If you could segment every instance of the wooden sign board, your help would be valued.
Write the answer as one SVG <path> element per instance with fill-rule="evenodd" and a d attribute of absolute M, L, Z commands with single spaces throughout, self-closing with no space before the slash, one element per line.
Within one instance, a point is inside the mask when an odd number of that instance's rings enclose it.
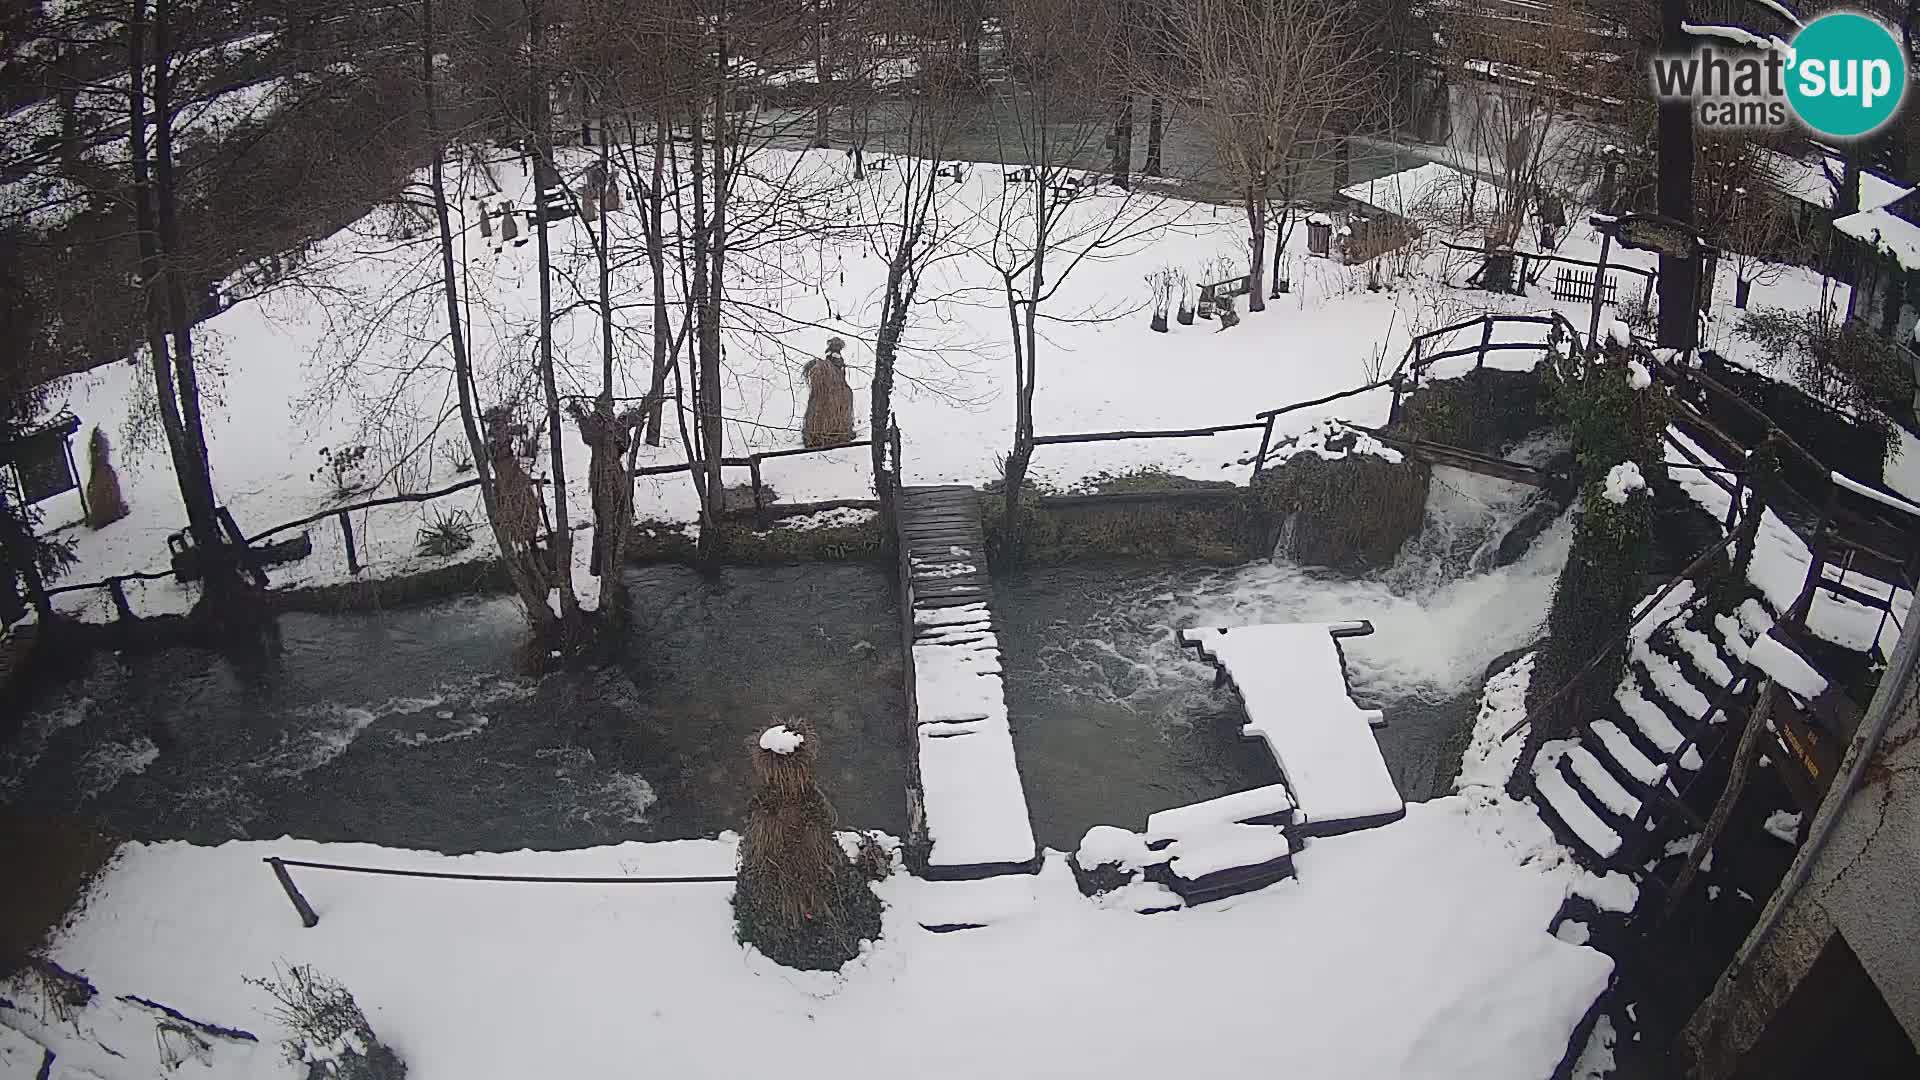
<path fill-rule="evenodd" d="M 1655 251 L 1674 258 L 1688 259 L 1695 257 L 1703 246 L 1692 228 L 1682 223 L 1651 215 L 1628 215 L 1618 220 L 1616 227 L 1619 240 L 1626 248 Z"/>
<path fill-rule="evenodd" d="M 30 505 L 77 488 L 78 483 L 68 455 L 65 435 L 49 433 L 23 442 L 18 448 L 14 461 L 23 499 Z"/>

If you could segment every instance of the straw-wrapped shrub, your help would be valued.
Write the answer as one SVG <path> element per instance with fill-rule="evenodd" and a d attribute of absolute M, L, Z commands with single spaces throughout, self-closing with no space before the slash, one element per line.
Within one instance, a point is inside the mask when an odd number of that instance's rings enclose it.
<path fill-rule="evenodd" d="M 835 970 L 859 954 L 861 941 L 879 938 L 881 904 L 834 834 L 835 813 L 815 779 L 819 749 L 817 734 L 805 721 L 788 721 L 757 734 L 749 743 L 754 789 L 748 801 L 746 825 L 741 839 L 734 907 L 738 937 L 778 963 L 800 969 Z"/>

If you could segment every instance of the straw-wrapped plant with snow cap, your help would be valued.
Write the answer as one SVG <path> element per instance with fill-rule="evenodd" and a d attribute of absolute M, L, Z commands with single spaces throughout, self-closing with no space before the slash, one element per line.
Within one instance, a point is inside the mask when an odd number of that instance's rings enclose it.
<path fill-rule="evenodd" d="M 835 836 L 835 812 L 814 778 L 819 749 L 816 732 L 805 721 L 789 720 L 758 732 L 749 742 L 754 784 L 741 841 L 734 907 L 738 938 L 777 962 L 795 968 L 833 970 L 859 954 L 861 941 L 879 938 L 881 905 Z"/>

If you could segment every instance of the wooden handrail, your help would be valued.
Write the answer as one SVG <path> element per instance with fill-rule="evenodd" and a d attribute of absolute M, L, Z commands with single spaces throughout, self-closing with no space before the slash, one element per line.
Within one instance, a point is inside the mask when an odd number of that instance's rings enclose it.
<path fill-rule="evenodd" d="M 1128 431 L 1113 431 L 1037 436 L 1032 439 L 1034 445 L 1052 445 L 1142 439 L 1205 437 L 1227 432 L 1259 429 L 1265 426 L 1262 421 L 1249 422 L 1191 429 L 1171 429 Z"/>

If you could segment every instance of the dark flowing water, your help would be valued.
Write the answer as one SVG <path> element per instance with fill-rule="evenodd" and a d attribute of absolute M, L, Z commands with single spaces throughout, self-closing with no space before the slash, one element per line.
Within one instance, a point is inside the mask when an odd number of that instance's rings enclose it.
<path fill-rule="evenodd" d="M 631 575 L 641 618 L 617 666 L 591 674 L 559 673 L 535 679 L 509 675 L 522 630 L 514 603 L 506 599 L 467 599 L 375 614 L 283 616 L 284 655 L 267 671 L 249 678 L 207 653 L 182 648 L 130 659 L 99 654 L 86 674 L 39 704 L 0 756 L 0 801 L 39 811 L 96 818 L 123 835 L 214 841 L 283 835 L 454 851 L 574 847 L 626 840 L 700 836 L 739 826 L 743 812 L 747 739 L 777 717 L 803 716 L 819 727 L 825 750 L 821 779 L 847 825 L 900 832 L 904 827 L 905 762 L 897 614 L 885 573 L 865 566 L 730 570 L 713 582 L 678 567 L 641 570 Z"/>

